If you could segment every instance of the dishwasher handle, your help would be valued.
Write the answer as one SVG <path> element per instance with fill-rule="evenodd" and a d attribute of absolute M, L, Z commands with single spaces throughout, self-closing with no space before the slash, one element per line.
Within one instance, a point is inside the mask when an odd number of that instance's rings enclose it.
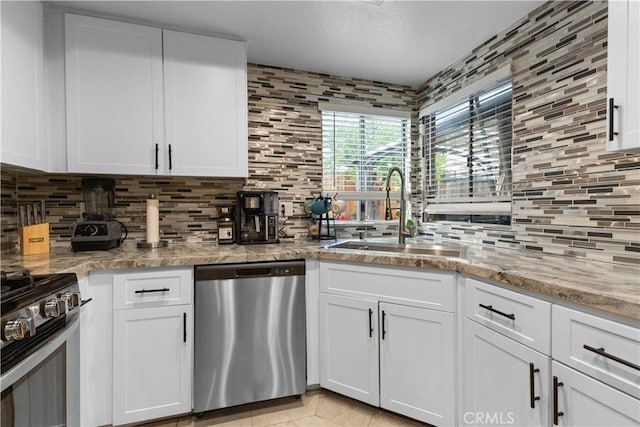
<path fill-rule="evenodd" d="M 249 269 L 239 269 L 235 270 L 235 275 L 237 278 L 246 277 L 260 277 L 271 276 L 272 270 L 271 268 L 253 268 Z"/>
<path fill-rule="evenodd" d="M 305 261 L 278 261 L 276 262 L 270 262 L 238 264 L 216 265 L 204 265 L 195 267 L 195 282 L 213 280 L 221 280 L 251 278 L 266 277 L 297 276 L 305 276 Z"/>

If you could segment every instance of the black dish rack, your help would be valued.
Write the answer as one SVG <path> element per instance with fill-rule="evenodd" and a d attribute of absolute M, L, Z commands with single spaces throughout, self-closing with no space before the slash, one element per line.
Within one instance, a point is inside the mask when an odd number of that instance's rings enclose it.
<path fill-rule="evenodd" d="M 307 203 L 313 204 L 320 203 L 324 204 L 324 213 L 317 213 L 309 212 L 311 225 L 310 230 L 310 234 L 313 240 L 337 240 L 335 220 L 335 216 L 331 209 L 332 200 L 329 196 L 323 197 L 322 195 L 311 199 L 307 199 Z M 317 229 L 314 230 L 313 225 L 317 225 Z"/>

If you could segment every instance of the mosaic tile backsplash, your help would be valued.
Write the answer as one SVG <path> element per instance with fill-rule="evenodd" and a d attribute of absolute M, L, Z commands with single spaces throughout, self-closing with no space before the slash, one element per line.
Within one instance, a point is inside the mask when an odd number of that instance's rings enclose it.
<path fill-rule="evenodd" d="M 365 103 L 369 106 L 413 111 L 412 130 L 412 206 L 415 217 L 420 210 L 422 173 L 419 155 L 421 149 L 415 125 L 419 106 L 438 101 L 474 80 L 508 64 L 513 71 L 513 223 L 512 227 L 447 223 L 423 224 L 422 231 L 433 240 L 451 240 L 556 253 L 620 263 L 640 263 L 640 156 L 604 151 L 606 102 L 607 2 L 548 2 L 477 47 L 468 55 L 415 88 L 251 64 L 248 68 L 249 179 L 116 177 L 116 216 L 128 225 L 131 240 L 144 240 L 145 200 L 151 192 L 159 195 L 162 238 L 173 241 L 215 243 L 217 207 L 234 203 L 236 191 L 260 189 L 279 191 L 281 201 L 294 203 L 294 215 L 284 222 L 284 232 L 291 238 L 306 239 L 308 222 L 303 213 L 304 199 L 321 190 L 321 118 L 316 103 L 329 101 Z M 18 243 L 16 204 L 47 199 L 52 245 L 69 247 L 71 226 L 82 213 L 81 177 L 77 175 L 32 174 L 4 169 L 1 174 L 2 218 L 2 250 L 14 249 Z M 338 229 L 338 237 L 357 237 L 361 230 L 368 236 L 388 236 L 398 229 L 396 223 L 352 225 Z"/>
<path fill-rule="evenodd" d="M 419 105 L 430 104 L 446 97 L 465 85 L 506 65 L 510 65 L 513 78 L 513 142 L 512 171 L 513 175 L 512 226 L 506 230 L 500 227 L 455 224 L 451 223 L 430 224 L 424 228 L 436 236 L 457 237 L 487 244 L 512 245 L 527 249 L 615 262 L 636 263 L 640 262 L 640 157 L 636 154 L 605 152 L 607 65 L 607 3 L 603 1 L 585 2 L 555 1 L 546 3 L 521 20 L 481 44 L 468 55 L 440 72 L 418 88 L 417 101 Z"/>

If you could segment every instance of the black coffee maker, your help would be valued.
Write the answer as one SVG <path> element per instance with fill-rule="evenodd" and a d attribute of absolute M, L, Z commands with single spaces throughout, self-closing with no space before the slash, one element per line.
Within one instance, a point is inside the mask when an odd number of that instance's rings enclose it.
<path fill-rule="evenodd" d="M 278 217 L 279 201 L 277 192 L 246 192 L 242 191 L 237 193 L 238 198 L 236 228 L 237 226 L 236 236 L 238 244 L 273 243 L 279 243 Z"/>

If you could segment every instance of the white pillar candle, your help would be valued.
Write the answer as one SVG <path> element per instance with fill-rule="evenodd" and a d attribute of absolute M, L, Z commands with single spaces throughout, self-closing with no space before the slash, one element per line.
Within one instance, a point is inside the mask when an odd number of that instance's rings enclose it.
<path fill-rule="evenodd" d="M 146 239 L 147 243 L 157 243 L 159 240 L 159 201 L 154 197 L 156 196 L 152 194 L 150 199 L 146 199 Z"/>

